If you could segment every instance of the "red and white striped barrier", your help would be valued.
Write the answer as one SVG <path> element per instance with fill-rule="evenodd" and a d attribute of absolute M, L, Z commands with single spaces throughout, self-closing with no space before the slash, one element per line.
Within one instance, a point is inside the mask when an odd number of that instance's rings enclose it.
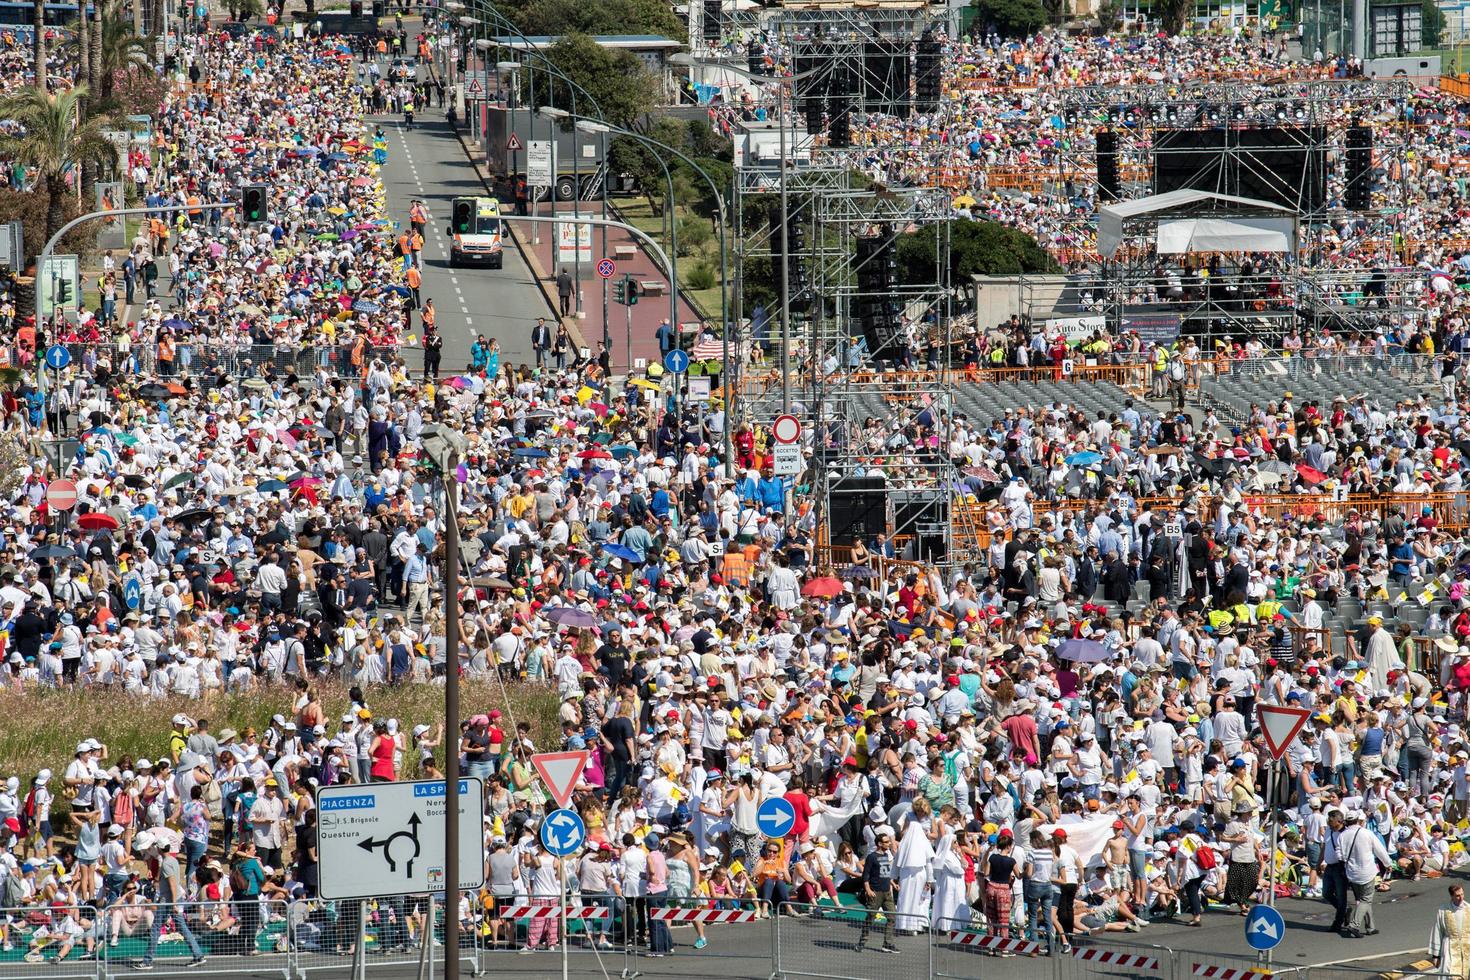
<path fill-rule="evenodd" d="M 965 932 L 952 931 L 948 934 L 951 941 L 961 946 L 974 946 L 987 951 L 999 953 L 1007 953 L 1031 956 L 1040 950 L 1040 944 L 1036 942 L 999 936 Z"/>
<path fill-rule="evenodd" d="M 1072 952 L 1075 959 L 1131 969 L 1159 970 L 1160 962 L 1157 957 L 1153 957 L 1097 948 L 1077 948 Z"/>
<path fill-rule="evenodd" d="M 756 911 L 750 910 L 688 909 L 667 907 L 650 909 L 651 920 L 678 923 L 747 923 L 756 921 Z"/>
<path fill-rule="evenodd" d="M 523 905 L 508 906 L 500 910 L 499 915 L 504 918 L 522 918 L 539 919 L 562 918 L 563 907 L 556 905 Z M 610 910 L 604 907 L 590 906 L 566 906 L 565 911 L 567 919 L 596 920 L 610 920 Z"/>
<path fill-rule="evenodd" d="M 1216 966 L 1198 963 L 1192 963 L 1192 976 L 1204 978 L 1208 980 L 1261 980 L 1270 975 L 1263 971 L 1246 968 Z"/>

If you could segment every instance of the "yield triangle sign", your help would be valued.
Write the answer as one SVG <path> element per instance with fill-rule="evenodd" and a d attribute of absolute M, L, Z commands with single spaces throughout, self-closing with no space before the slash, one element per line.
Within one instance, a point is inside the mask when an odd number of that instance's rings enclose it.
<path fill-rule="evenodd" d="M 507 140 L 506 149 L 512 151 L 518 151 L 522 149 L 522 144 L 517 134 L 512 131 Z"/>
<path fill-rule="evenodd" d="M 1304 726 L 1312 713 L 1307 709 L 1266 704 L 1260 704 L 1258 708 L 1258 718 L 1267 747 L 1273 758 L 1279 760 Z"/>
<path fill-rule="evenodd" d="M 590 757 L 590 752 L 583 750 L 536 754 L 531 757 L 531 761 L 547 787 L 558 808 L 566 808 L 573 791 Z"/>

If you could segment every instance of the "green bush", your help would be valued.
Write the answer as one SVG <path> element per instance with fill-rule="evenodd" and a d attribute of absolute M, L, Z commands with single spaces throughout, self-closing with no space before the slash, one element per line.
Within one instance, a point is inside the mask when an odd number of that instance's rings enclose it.
<path fill-rule="evenodd" d="M 700 261 L 684 276 L 686 287 L 693 290 L 705 290 L 714 288 L 718 279 L 715 269 L 704 261 Z"/>

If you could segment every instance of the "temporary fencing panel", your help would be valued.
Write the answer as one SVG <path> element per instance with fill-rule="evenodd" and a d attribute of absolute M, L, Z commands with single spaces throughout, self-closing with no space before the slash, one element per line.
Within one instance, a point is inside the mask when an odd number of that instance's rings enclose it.
<path fill-rule="evenodd" d="M 702 973 L 724 977 L 767 978 L 773 973 L 774 926 L 769 908 L 759 901 L 711 901 L 707 899 L 683 899 L 651 904 L 635 942 L 629 945 L 629 969 L 649 976 L 685 978 Z M 701 936 L 706 945 L 697 949 Z"/>
<path fill-rule="evenodd" d="M 621 906 L 610 896 L 572 896 L 564 903 L 559 896 L 541 897 L 537 896 L 492 900 L 477 913 L 475 939 L 481 970 L 545 970 L 545 958 L 559 954 L 562 947 L 562 911 L 564 904 L 567 915 L 567 952 L 572 973 L 600 976 L 623 972 L 627 953 L 621 943 Z M 535 956 L 527 961 L 516 956 L 531 947 L 533 938 Z"/>
<path fill-rule="evenodd" d="M 832 980 L 905 980 L 930 973 L 930 946 L 927 935 L 905 936 L 896 934 L 893 911 L 870 910 L 863 908 L 795 905 L 786 907 L 793 914 L 783 914 L 774 919 L 776 972 L 782 976 L 825 978 Z M 892 953 L 882 952 L 882 946 L 891 941 L 897 951 Z"/>
<path fill-rule="evenodd" d="M 1074 948 L 1070 954 L 1057 957 L 1056 980 L 1081 980 L 1099 976 L 1137 980 L 1175 980 L 1175 965 L 1177 957 L 1174 951 L 1166 947 L 1131 943 L 1114 943 L 1101 938 L 1096 942 Z"/>
<path fill-rule="evenodd" d="M 287 946 L 288 906 L 282 901 L 257 898 L 227 902 L 124 903 L 111 906 L 99 912 L 99 928 L 106 931 L 106 945 L 99 944 L 107 977 L 127 973 L 135 964 L 148 960 L 153 935 L 159 937 L 151 955 L 156 972 L 186 972 L 203 976 L 246 972 L 289 975 L 290 957 Z M 195 956 L 191 936 L 207 963 L 190 965 Z"/>
<path fill-rule="evenodd" d="M 0 975 L 51 980 L 66 978 L 96 978 L 104 968 L 99 957 L 105 944 L 101 939 L 102 934 L 97 910 L 84 905 L 6 910 L 0 910 L 0 921 L 5 923 L 6 948 L 0 952 Z"/>

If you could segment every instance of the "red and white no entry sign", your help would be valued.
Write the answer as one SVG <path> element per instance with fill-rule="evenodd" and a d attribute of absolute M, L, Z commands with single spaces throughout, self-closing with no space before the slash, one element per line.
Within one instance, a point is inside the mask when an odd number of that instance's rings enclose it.
<path fill-rule="evenodd" d="M 51 482 L 46 490 L 46 499 L 49 509 L 60 511 L 67 511 L 74 507 L 77 501 L 77 487 L 71 480 L 59 479 Z"/>
<path fill-rule="evenodd" d="M 796 443 L 800 438 L 802 431 L 802 425 L 798 418 L 790 414 L 784 414 L 776 417 L 772 424 L 772 435 L 776 442 L 784 444 Z"/>

